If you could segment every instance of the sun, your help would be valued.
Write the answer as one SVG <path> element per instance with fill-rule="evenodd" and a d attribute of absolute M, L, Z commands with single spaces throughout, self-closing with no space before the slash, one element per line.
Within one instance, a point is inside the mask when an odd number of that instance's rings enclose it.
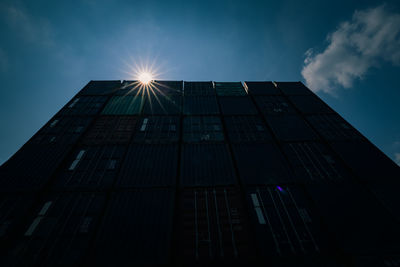
<path fill-rule="evenodd" d="M 140 74 L 139 72 L 138 79 L 142 84 L 146 85 L 150 83 L 153 79 L 153 75 L 149 72 L 141 72 Z"/>

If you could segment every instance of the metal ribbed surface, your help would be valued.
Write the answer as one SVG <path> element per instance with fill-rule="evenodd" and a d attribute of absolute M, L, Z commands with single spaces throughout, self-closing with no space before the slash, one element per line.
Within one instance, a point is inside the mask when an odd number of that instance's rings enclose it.
<path fill-rule="evenodd" d="M 60 111 L 57 115 L 60 116 L 70 115 L 71 116 L 82 116 L 86 115 L 90 116 L 97 115 L 101 110 L 106 102 L 107 102 L 108 98 L 107 96 L 76 96 L 65 106 Z"/>
<path fill-rule="evenodd" d="M 113 193 L 110 205 L 105 215 L 102 226 L 99 231 L 99 235 L 95 242 L 96 246 L 89 262 L 96 266 L 133 266 L 154 265 L 163 264 L 167 265 L 169 261 L 170 243 L 172 227 L 172 223 L 174 196 L 174 192 L 167 190 L 154 190 Z"/>
<path fill-rule="evenodd" d="M 153 94 L 167 96 L 174 96 L 172 95 L 181 96 L 183 93 L 183 81 L 164 81 L 156 80 L 151 82 L 150 86 L 150 90 L 151 90 L 150 94 Z"/>
<path fill-rule="evenodd" d="M 143 113 L 147 115 L 177 115 L 181 114 L 182 106 L 182 98 L 181 96 L 171 95 L 173 96 L 158 95 L 150 94 L 150 96 L 146 96 L 145 99 L 145 104 L 144 108 Z"/>
<path fill-rule="evenodd" d="M 326 114 L 333 113 L 334 111 L 315 95 L 295 95 L 287 97 L 289 98 L 289 99 L 299 111 L 305 114 Z"/>
<path fill-rule="evenodd" d="M 214 88 L 212 82 L 189 82 L 185 81 L 184 84 L 184 95 L 187 96 L 200 96 L 215 95 L 216 93 Z"/>
<path fill-rule="evenodd" d="M 249 97 L 243 96 L 245 97 L 239 96 L 227 97 L 223 96 L 225 97 L 218 97 L 219 101 L 222 115 L 253 115 L 257 114 L 257 111 L 255 106 Z"/>
<path fill-rule="evenodd" d="M 278 95 L 282 94 L 280 90 L 277 88 L 275 86 L 272 82 L 250 82 L 246 81 L 245 83 L 247 87 L 248 93 L 252 95 Z"/>
<path fill-rule="evenodd" d="M 211 186 L 235 184 L 236 182 L 235 176 L 233 168 L 232 160 L 227 147 L 225 144 L 184 144 L 181 159 L 181 184 L 184 186 Z"/>
<path fill-rule="evenodd" d="M 178 145 L 170 144 L 159 144 L 155 145 L 145 144 L 136 144 L 129 147 L 125 160 L 118 179 L 118 187 L 128 188 L 131 187 L 152 187 L 172 186 L 176 185 L 177 172 L 178 166 Z"/>
<path fill-rule="evenodd" d="M 217 100 L 218 99 L 214 96 L 188 96 L 184 97 L 184 114 L 187 115 L 208 115 L 219 114 L 219 110 Z"/>
<path fill-rule="evenodd" d="M 273 132 L 278 139 L 282 141 L 298 141 L 317 140 L 318 138 L 314 132 L 307 124 L 302 118 L 296 115 L 285 115 L 283 116 L 266 116 L 266 120 L 269 125 L 272 129 Z"/>
<path fill-rule="evenodd" d="M 121 83 L 118 79 L 114 81 L 90 81 L 79 93 L 79 95 L 107 95 L 112 93 L 118 89 L 121 85 Z"/>
<path fill-rule="evenodd" d="M 180 124 L 179 117 L 175 116 L 170 116 L 166 117 L 162 116 L 148 116 L 143 117 L 139 120 L 134 138 L 134 142 L 139 143 L 174 143 L 179 141 L 179 136 Z"/>
<path fill-rule="evenodd" d="M 255 102 L 258 107 L 263 114 L 268 115 L 276 115 L 291 114 L 295 114 L 296 112 L 294 108 L 284 97 L 280 96 L 258 96 L 255 98 Z"/>
<path fill-rule="evenodd" d="M 105 107 L 102 112 L 102 114 L 107 115 L 136 115 L 140 114 L 143 107 L 144 99 L 143 97 L 139 96 L 133 96 L 130 95 L 126 96 L 113 96 L 109 101 Z"/>
<path fill-rule="evenodd" d="M 215 82 L 215 89 L 218 96 L 246 96 L 247 94 L 243 87 L 241 82 Z"/>
<path fill-rule="evenodd" d="M 222 124 L 220 117 L 210 116 L 200 116 L 202 117 L 196 116 L 197 117 L 192 117 L 184 117 L 183 124 L 183 141 L 190 143 L 196 143 L 213 142 L 224 141 L 224 136 Z"/>
<path fill-rule="evenodd" d="M 277 87 L 281 90 L 287 95 L 308 95 L 313 94 L 303 83 L 299 82 L 277 82 Z"/>
<path fill-rule="evenodd" d="M 227 133 L 231 142 L 247 142 L 268 141 L 272 141 L 272 135 L 267 128 L 265 124 L 260 117 L 256 116 L 232 116 L 224 118 L 227 129 Z"/>

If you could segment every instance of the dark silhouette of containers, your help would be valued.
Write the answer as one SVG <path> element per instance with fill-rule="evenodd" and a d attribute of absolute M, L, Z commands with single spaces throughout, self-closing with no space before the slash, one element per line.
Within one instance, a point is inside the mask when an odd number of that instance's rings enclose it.
<path fill-rule="evenodd" d="M 342 118 L 336 114 L 316 114 L 307 116 L 306 115 L 306 119 L 315 130 L 325 139 L 329 141 L 350 140 L 366 140 L 361 134 Z"/>
<path fill-rule="evenodd" d="M 220 117 L 212 116 L 187 116 L 189 117 L 184 117 L 183 122 L 183 141 L 189 143 L 219 142 L 224 141 L 224 135 L 222 123 Z"/>
<path fill-rule="evenodd" d="M 228 116 L 224 118 L 226 127 L 226 131 L 230 141 L 238 143 L 245 142 L 253 142 L 272 141 L 273 137 L 260 117 L 256 116 Z"/>
<path fill-rule="evenodd" d="M 109 206 L 104 216 L 103 221 L 99 230 L 99 234 L 95 241 L 95 246 L 88 261 L 95 266 L 140 266 L 149 265 L 153 266 L 166 265 L 170 262 L 172 222 L 173 215 L 174 191 L 157 189 L 146 190 L 127 192 L 117 192 L 112 195 Z"/>
<path fill-rule="evenodd" d="M 182 108 L 182 96 L 178 95 L 173 95 L 151 94 L 150 92 L 150 96 L 145 96 L 145 104 L 144 108 L 143 113 L 147 115 L 177 115 L 181 114 Z"/>
<path fill-rule="evenodd" d="M 287 142 L 292 141 L 298 141 L 317 140 L 318 138 L 314 132 L 303 119 L 299 116 L 294 114 L 289 115 L 275 116 L 266 116 L 266 120 L 278 140 Z"/>
<path fill-rule="evenodd" d="M 209 82 L 186 82 L 185 80 L 184 85 L 184 96 L 215 96 L 216 94 L 215 90 L 211 81 Z"/>
<path fill-rule="evenodd" d="M 239 173 L 241 182 L 246 185 L 262 185 L 282 183 L 287 183 L 292 181 L 292 179 L 289 175 L 288 171 L 288 167 L 281 153 L 273 143 L 266 143 L 264 144 L 236 144 L 232 145 L 233 153 Z"/>
<path fill-rule="evenodd" d="M 292 114 L 296 114 L 296 112 L 294 108 L 291 103 L 289 103 L 287 99 L 282 96 L 259 96 L 255 97 L 255 102 L 259 109 L 260 109 L 261 113 L 267 116 L 277 115 Z"/>
<path fill-rule="evenodd" d="M 88 132 L 85 135 L 82 140 L 83 144 L 103 145 L 104 144 L 128 144 L 131 140 L 135 132 L 137 121 L 138 123 L 138 117 L 134 116 L 99 116 L 95 121 Z"/>
<path fill-rule="evenodd" d="M 319 225 L 317 216 L 310 206 L 304 193 L 300 188 L 276 185 L 268 187 L 256 187 L 246 189 L 246 197 L 248 202 L 251 224 L 255 231 L 258 245 L 264 257 L 270 262 L 272 257 L 283 257 L 305 255 L 317 255 L 321 253 L 327 243 L 326 237 L 322 236 L 321 226 Z M 295 265 L 289 265 L 294 267 L 302 261 L 296 258 Z"/>
<path fill-rule="evenodd" d="M 178 96 L 182 96 L 183 94 L 183 81 L 162 81 L 156 80 L 151 83 L 151 84 L 147 86 L 147 91 L 148 91 L 150 95 L 155 95 L 174 96 L 172 95 Z"/>
<path fill-rule="evenodd" d="M 177 252 L 177 256 L 182 265 L 205 264 L 215 263 L 232 264 L 236 265 L 240 262 L 249 264 L 253 261 L 254 249 L 250 240 L 246 220 L 247 216 L 244 212 L 241 194 L 237 188 L 233 187 L 209 187 L 207 188 L 191 188 L 183 189 L 179 202 L 180 207 L 179 222 L 179 248 Z"/>
<path fill-rule="evenodd" d="M 134 138 L 134 143 L 177 143 L 179 140 L 180 125 L 180 121 L 178 116 L 147 116 L 140 118 L 138 125 L 137 123 L 136 132 Z"/>
<path fill-rule="evenodd" d="M 263 95 L 280 95 L 283 93 L 271 82 L 252 82 L 246 81 L 245 84 L 247 91 L 250 95 L 258 96 Z"/>
<path fill-rule="evenodd" d="M 57 176 L 54 181 L 54 185 L 56 189 L 73 190 L 81 189 L 98 190 L 102 190 L 110 188 L 114 181 L 118 170 L 122 162 L 126 148 L 123 146 L 116 146 L 109 145 L 105 146 L 79 146 L 66 160 L 66 162 L 61 172 Z"/>
<path fill-rule="evenodd" d="M 128 95 L 126 96 L 113 96 L 107 103 L 107 104 L 102 111 L 103 116 L 104 115 L 136 115 L 141 114 L 145 99 L 145 97 L 141 95 Z"/>
<path fill-rule="evenodd" d="M 137 80 L 133 81 L 124 81 L 121 85 L 117 90 L 113 92 L 113 95 L 128 96 L 128 95 L 135 96 L 141 96 L 143 97 L 148 95 L 149 89 L 139 81 L 135 81 Z"/>
<path fill-rule="evenodd" d="M 34 214 L 30 217 L 27 225 L 19 231 L 16 241 L 6 258 L 7 265 L 14 266 L 75 266 L 81 263 L 88 250 L 90 241 L 93 238 L 94 232 L 105 203 L 105 195 L 90 193 L 69 193 L 67 194 L 53 194 L 46 197 L 40 203 L 34 210 Z"/>
<path fill-rule="evenodd" d="M 107 101 L 109 97 L 105 96 L 76 96 L 64 107 L 60 111 L 57 115 L 60 116 L 67 116 L 65 115 L 74 116 L 92 116 L 96 115 L 100 112 Z"/>
<path fill-rule="evenodd" d="M 206 186 L 231 185 L 236 183 L 236 179 L 234 171 L 231 157 L 226 144 L 184 144 L 182 149 L 181 162 L 181 186 L 190 186 L 194 187 L 199 186 Z"/>
<path fill-rule="evenodd" d="M 23 191 L 30 192 L 40 190 L 50 179 L 55 171 L 71 148 L 70 146 L 48 145 L 43 145 L 39 146 L 26 144 L 6 162 L 0 167 L 0 191 L 6 192 Z"/>
<path fill-rule="evenodd" d="M 218 100 L 220 105 L 221 113 L 224 115 L 256 115 L 257 113 L 256 107 L 248 96 L 220 96 L 222 97 L 218 97 Z"/>
<path fill-rule="evenodd" d="M 288 96 L 289 99 L 300 112 L 304 114 L 325 114 L 334 113 L 334 111 L 320 99 L 316 96 L 312 94 L 313 95 L 292 95 Z"/>
<path fill-rule="evenodd" d="M 80 91 L 78 95 L 107 95 L 111 94 L 117 90 L 121 87 L 121 81 L 117 80 L 113 81 L 91 81 Z"/>
<path fill-rule="evenodd" d="M 177 144 L 134 144 L 129 146 L 124 162 L 117 181 L 117 187 L 122 188 L 151 187 L 166 187 L 175 186 L 176 182 L 178 166 L 178 159 L 179 153 Z"/>
<path fill-rule="evenodd" d="M 216 96 L 209 95 L 211 96 L 185 96 L 184 99 L 184 104 L 183 111 L 185 115 L 214 115 L 219 114 L 219 109 Z"/>
<path fill-rule="evenodd" d="M 333 153 L 326 146 L 321 143 L 315 142 L 299 142 L 295 143 L 287 143 L 283 144 L 283 150 L 293 168 L 296 179 L 305 183 L 341 183 L 345 182 L 352 183 L 354 182 L 353 178 Z"/>
<path fill-rule="evenodd" d="M 246 96 L 247 94 L 243 87 L 241 82 L 215 82 L 215 86 L 216 94 L 219 96 Z"/>
<path fill-rule="evenodd" d="M 276 82 L 277 87 L 285 94 L 288 95 L 313 95 L 313 94 L 303 83 L 299 82 Z"/>
<path fill-rule="evenodd" d="M 63 145 L 70 145 L 76 143 L 78 139 L 89 126 L 93 119 L 92 117 L 81 117 L 63 116 L 59 116 L 61 117 L 56 117 L 51 120 L 36 134 L 34 136 L 29 142 L 29 144 L 46 145 L 52 144 Z"/>

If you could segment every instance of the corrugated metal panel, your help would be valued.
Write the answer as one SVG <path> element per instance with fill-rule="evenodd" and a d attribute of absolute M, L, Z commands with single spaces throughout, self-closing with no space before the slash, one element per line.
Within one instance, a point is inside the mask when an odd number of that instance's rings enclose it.
<path fill-rule="evenodd" d="M 91 115 L 97 115 L 103 107 L 109 98 L 106 96 L 79 96 L 74 98 L 62 109 L 61 109 L 58 115 L 70 115 L 75 116 L 80 115 L 78 116 Z"/>
<path fill-rule="evenodd" d="M 296 95 L 294 96 L 287 96 L 290 100 L 299 111 L 305 114 L 327 114 L 335 112 L 331 109 L 331 108 L 315 95 Z"/>
<path fill-rule="evenodd" d="M 302 118 L 296 115 L 285 115 L 283 116 L 266 116 L 267 123 L 268 123 L 277 138 L 282 141 L 298 141 L 317 140 L 318 138 L 314 132 L 307 124 Z"/>
<path fill-rule="evenodd" d="M 231 263 L 235 266 L 240 262 L 249 264 L 252 262 L 254 249 L 250 246 L 249 234 L 247 229 L 246 216 L 243 210 L 243 205 L 240 193 L 238 189 L 231 187 L 224 187 L 220 188 L 202 188 L 184 189 L 180 201 L 180 226 L 179 224 L 180 239 L 178 257 L 180 261 L 188 266 L 192 264 L 206 264 L 212 262 L 218 261 L 225 264 Z"/>
<path fill-rule="evenodd" d="M 178 145 L 172 144 L 157 144 L 155 145 L 143 144 L 130 145 L 118 179 L 118 186 L 123 188 L 136 187 L 148 187 L 155 186 L 159 187 L 164 186 L 172 186 L 176 185 L 178 162 Z"/>
<path fill-rule="evenodd" d="M 352 186 L 348 184 L 342 185 L 307 185 L 308 190 L 323 219 L 325 224 L 336 239 L 341 247 L 341 249 L 347 253 L 362 253 L 364 254 L 395 251 L 399 251 L 400 247 L 399 239 L 400 237 L 400 230 L 397 223 L 393 219 L 382 207 L 371 194 L 359 185 Z"/>
<path fill-rule="evenodd" d="M 162 95 L 166 96 L 179 95 L 179 96 L 183 95 L 183 81 L 163 81 L 155 80 L 157 81 L 152 81 L 149 87 L 150 87 L 150 94 Z"/>
<path fill-rule="evenodd" d="M 269 131 L 266 126 L 263 122 L 260 117 L 256 116 L 234 116 L 230 117 L 225 117 L 225 122 L 227 129 L 227 133 L 231 142 L 251 142 L 272 140 L 272 135 Z"/>
<path fill-rule="evenodd" d="M 292 180 L 287 171 L 288 167 L 280 151 L 271 142 L 266 144 L 237 144 L 233 145 L 233 151 L 236 162 L 238 168 L 241 181 L 245 184 L 250 185 L 258 184 L 259 185 L 282 183 L 289 182 Z"/>
<path fill-rule="evenodd" d="M 79 95 L 107 95 L 112 93 L 116 90 L 121 86 L 121 82 L 119 80 L 113 81 L 108 81 L 90 81 L 79 93 Z"/>
<path fill-rule="evenodd" d="M 299 82 L 277 82 L 277 87 L 283 91 L 286 95 L 308 95 L 313 94 L 303 83 Z"/>
<path fill-rule="evenodd" d="M 356 257 L 353 261 L 353 265 L 351 266 L 358 267 L 392 267 L 400 266 L 400 255 L 397 253 L 389 253 L 391 254 L 381 255 L 368 255 L 356 256 Z"/>
<path fill-rule="evenodd" d="M 182 98 L 181 96 L 177 96 L 171 95 L 173 96 L 155 95 L 151 95 L 146 97 L 145 105 L 143 113 L 149 115 L 177 115 L 181 114 L 182 106 Z"/>
<path fill-rule="evenodd" d="M 48 181 L 55 170 L 59 165 L 67 153 L 70 149 L 70 146 L 42 145 L 39 146 L 35 145 L 26 145 L 15 154 L 5 163 L 0 168 L 0 191 L 11 191 L 30 190 L 28 191 L 39 190 Z"/>
<path fill-rule="evenodd" d="M 113 96 L 102 111 L 102 114 L 107 115 L 136 115 L 140 114 L 143 107 L 144 102 L 144 98 L 141 96 L 133 96 L 130 95 L 126 96 Z"/>
<path fill-rule="evenodd" d="M 272 82 L 268 81 L 269 82 L 250 82 L 246 81 L 245 84 L 247 87 L 247 91 L 252 95 L 280 95 L 282 94 L 280 90 L 277 88 L 275 86 Z"/>
<path fill-rule="evenodd" d="M 216 93 L 214 88 L 212 82 L 189 82 L 185 81 L 184 84 L 184 95 L 187 96 L 208 96 L 215 95 Z"/>
<path fill-rule="evenodd" d="M 224 141 L 224 136 L 222 124 L 220 117 L 208 116 L 204 116 L 200 117 L 184 117 L 183 124 L 183 142 L 213 142 Z"/>
<path fill-rule="evenodd" d="M 69 193 L 71 194 L 52 195 L 48 196 L 36 209 L 35 214 L 30 220 L 28 224 L 19 234 L 18 240 L 10 253 L 10 266 L 76 266 L 81 263 L 82 259 L 87 253 L 90 241 L 93 236 L 96 225 L 98 224 L 100 215 L 104 207 L 105 200 L 105 196 L 92 193 Z"/>
<path fill-rule="evenodd" d="M 70 145 L 76 142 L 89 125 L 93 119 L 93 117 L 76 117 L 62 116 L 60 117 L 56 117 L 49 121 L 29 142 L 29 144 L 34 144 L 47 145 L 51 144 L 66 145 Z"/>
<path fill-rule="evenodd" d="M 246 192 L 252 225 L 257 233 L 258 244 L 264 256 L 269 259 L 274 256 L 318 255 L 325 250 L 332 253 L 332 249 L 326 249 L 326 237 L 322 235 L 321 227 L 318 223 L 319 219 L 314 210 L 310 206 L 303 191 L 297 187 L 277 186 L 263 187 L 249 188 Z M 330 266 L 328 265 L 315 265 L 318 266 Z M 296 264 L 289 266 L 298 266 Z"/>
<path fill-rule="evenodd" d="M 134 116 L 99 116 L 86 134 L 83 138 L 82 143 L 85 144 L 93 144 L 97 145 L 104 144 L 128 144 L 130 141 L 135 131 L 138 117 Z"/>
<path fill-rule="evenodd" d="M 216 92 L 218 96 L 246 96 L 247 94 L 243 87 L 241 82 L 215 82 L 215 86 Z"/>
<path fill-rule="evenodd" d="M 172 229 L 173 206 L 174 202 L 174 192 L 167 190 L 154 190 L 142 191 L 114 193 L 108 210 L 106 214 L 102 225 L 99 231 L 99 235 L 95 243 L 95 249 L 89 262 L 95 266 L 158 266 L 162 264 L 168 265 L 171 246 L 170 242 Z"/>
<path fill-rule="evenodd" d="M 181 182 L 183 186 L 206 186 L 229 185 L 236 183 L 232 160 L 227 147 L 225 144 L 185 144 L 183 147 L 181 162 Z"/>
<path fill-rule="evenodd" d="M 116 177 L 117 172 L 122 162 L 125 149 L 125 146 L 81 146 L 74 151 L 66 161 L 66 163 L 61 173 L 56 177 L 54 187 L 62 189 L 100 189 L 109 188 L 113 183 Z"/>
<path fill-rule="evenodd" d="M 129 96 L 127 95 L 136 96 L 146 96 L 148 91 L 147 87 L 140 82 L 138 81 L 124 81 L 121 85 L 119 89 L 114 92 L 114 95 Z"/>
<path fill-rule="evenodd" d="M 208 115 L 219 114 L 219 110 L 217 100 L 215 96 L 188 96 L 184 98 L 184 114 L 187 115 Z"/>
<path fill-rule="evenodd" d="M 257 114 L 257 111 L 255 106 L 249 97 L 239 97 L 236 96 L 232 97 L 219 97 L 219 101 L 221 110 L 221 113 L 225 115 L 253 115 Z"/>
<path fill-rule="evenodd" d="M 296 179 L 306 183 L 313 183 L 350 182 L 350 183 L 354 182 L 353 177 L 346 171 L 344 166 L 339 161 L 327 147 L 320 143 L 312 142 L 301 142 L 299 143 L 292 143 L 284 144 L 283 149 L 290 163 L 293 167 Z"/>
<path fill-rule="evenodd" d="M 296 112 L 292 105 L 283 97 L 281 96 L 257 96 L 255 99 L 256 104 L 259 108 L 262 113 L 268 115 L 276 115 L 291 114 L 295 114 Z"/>
<path fill-rule="evenodd" d="M 306 118 L 314 129 L 327 140 L 359 140 L 364 139 L 362 135 L 348 123 L 337 114 L 321 114 L 319 115 L 314 115 L 306 116 Z"/>
<path fill-rule="evenodd" d="M 134 137 L 134 142 L 143 143 L 173 143 L 179 141 L 179 136 L 180 124 L 179 117 L 175 116 L 170 116 L 166 117 L 160 116 L 150 116 L 141 118 L 138 123 L 136 133 Z"/>

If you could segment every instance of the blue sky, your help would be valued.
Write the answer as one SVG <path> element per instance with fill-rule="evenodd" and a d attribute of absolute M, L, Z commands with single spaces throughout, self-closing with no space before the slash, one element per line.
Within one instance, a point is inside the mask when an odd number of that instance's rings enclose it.
<path fill-rule="evenodd" d="M 132 79 L 129 74 L 129 65 L 144 62 L 150 62 L 157 66 L 160 79 L 235 81 L 253 80 L 304 81 L 323 99 L 394 160 L 400 161 L 400 115 L 400 76 L 400 4 L 396 1 L 308 1 L 219 1 L 64 1 L 3 1 L 0 5 L 0 79 L 1 83 L 0 96 L 0 164 L 14 153 L 78 91 L 91 79 Z"/>

